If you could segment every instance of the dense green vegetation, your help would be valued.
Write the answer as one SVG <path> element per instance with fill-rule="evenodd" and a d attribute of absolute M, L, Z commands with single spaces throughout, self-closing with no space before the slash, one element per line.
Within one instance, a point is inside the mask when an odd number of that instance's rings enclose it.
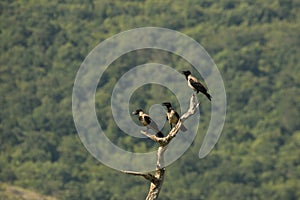
<path fill-rule="evenodd" d="M 140 178 L 128 176 L 102 165 L 87 152 L 77 135 L 72 116 L 71 105 L 72 88 L 76 73 L 81 63 L 87 55 L 98 43 L 115 34 L 133 28 L 147 26 L 158 26 L 173 29 L 184 33 L 198 41 L 209 53 L 217 65 L 223 77 L 227 95 L 227 114 L 226 123 L 219 143 L 210 155 L 199 161 L 197 156 L 203 134 L 207 128 L 209 120 L 209 102 L 200 96 L 202 115 L 197 139 L 189 150 L 177 161 L 169 166 L 160 199 L 256 199 L 293 200 L 300 199 L 300 69 L 299 53 L 300 49 L 300 1 L 286 0 L 263 1 L 193 0 L 182 1 L 134 0 L 128 1 L 114 0 L 89 1 L 77 0 L 42 1 L 0 0 L 0 106 L 0 182 L 21 187 L 63 200 L 122 199 L 144 199 L 148 188 L 148 183 Z M 183 60 L 167 53 L 141 50 L 122 57 L 115 61 L 106 73 L 104 80 L 100 80 L 99 87 L 96 97 L 96 106 L 99 120 L 104 122 L 108 136 L 119 146 L 137 151 L 146 151 L 154 145 L 149 141 L 139 142 L 135 139 L 124 135 L 114 123 L 109 106 L 111 91 L 118 78 L 132 66 L 146 62 L 159 62 L 182 69 Z M 147 86 L 147 101 L 138 90 L 132 101 L 133 105 L 144 105 L 147 109 L 154 103 L 158 103 L 167 96 L 155 96 L 153 91 L 164 90 L 155 86 Z M 175 101 L 173 95 L 170 100 Z"/>

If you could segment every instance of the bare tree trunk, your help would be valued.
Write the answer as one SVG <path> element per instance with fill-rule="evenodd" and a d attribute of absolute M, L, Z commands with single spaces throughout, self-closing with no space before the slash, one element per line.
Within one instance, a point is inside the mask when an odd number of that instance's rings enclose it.
<path fill-rule="evenodd" d="M 167 146 L 176 135 L 178 132 L 184 120 L 185 120 L 189 117 L 194 114 L 200 104 L 196 103 L 195 94 L 192 94 L 191 98 L 190 99 L 190 105 L 189 109 L 186 113 L 182 115 L 180 119 L 174 128 L 170 131 L 166 137 L 162 138 L 157 137 L 144 131 L 140 132 L 145 135 L 160 145 L 157 152 L 157 160 L 155 174 L 153 175 L 150 173 L 145 173 L 129 171 L 121 171 L 124 173 L 143 177 L 151 182 L 148 194 L 146 198 L 146 200 L 156 200 L 158 197 L 163 184 L 165 171 L 164 162 L 164 152 L 166 151 L 167 147 Z"/>

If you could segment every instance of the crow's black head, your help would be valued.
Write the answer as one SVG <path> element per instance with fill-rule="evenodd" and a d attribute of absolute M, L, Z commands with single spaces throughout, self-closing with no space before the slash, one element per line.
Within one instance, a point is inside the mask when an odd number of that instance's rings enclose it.
<path fill-rule="evenodd" d="M 171 103 L 169 102 L 166 102 L 162 103 L 162 106 L 166 106 L 168 109 L 172 107 Z"/>
<path fill-rule="evenodd" d="M 191 76 L 191 73 L 188 69 L 187 71 L 182 71 L 182 72 L 186 77 L 187 78 L 190 74 Z"/>
<path fill-rule="evenodd" d="M 136 111 L 131 114 L 136 115 L 140 114 L 138 113 L 142 111 L 143 113 L 143 110 L 141 109 L 137 109 Z"/>

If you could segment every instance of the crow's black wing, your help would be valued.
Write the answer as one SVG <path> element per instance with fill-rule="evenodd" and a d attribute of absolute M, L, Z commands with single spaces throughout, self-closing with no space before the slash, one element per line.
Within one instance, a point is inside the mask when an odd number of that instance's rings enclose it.
<path fill-rule="evenodd" d="M 191 85 L 197 90 L 198 93 L 199 91 L 203 93 L 207 93 L 207 89 L 199 82 L 195 81 L 192 79 L 189 80 Z"/>
<path fill-rule="evenodd" d="M 210 94 L 208 93 L 206 87 L 205 87 L 199 82 L 197 81 L 193 81 L 195 80 L 191 79 L 189 80 L 191 85 L 196 89 L 197 93 L 199 92 L 199 91 L 205 95 L 206 95 L 206 96 L 211 102 L 211 98 L 212 98 Z"/>
<path fill-rule="evenodd" d="M 180 117 L 178 113 L 174 110 L 175 114 L 174 112 L 175 117 L 179 120 Z"/>
<path fill-rule="evenodd" d="M 149 116 L 144 116 L 144 120 L 145 120 L 147 124 L 150 124 L 152 120 L 151 119 Z"/>
<path fill-rule="evenodd" d="M 139 116 L 139 121 L 143 124 L 141 125 L 146 126 L 150 124 L 151 122 L 151 118 L 150 117 L 146 115 L 141 115 L 143 116 Z"/>

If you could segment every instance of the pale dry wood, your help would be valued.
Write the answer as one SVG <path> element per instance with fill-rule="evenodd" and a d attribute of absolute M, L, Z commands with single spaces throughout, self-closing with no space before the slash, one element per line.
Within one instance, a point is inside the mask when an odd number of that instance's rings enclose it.
<path fill-rule="evenodd" d="M 151 182 L 157 183 L 158 181 L 158 179 L 153 175 L 149 173 L 136 172 L 132 171 L 121 171 L 124 173 L 133 175 L 138 176 L 143 176 L 143 177 Z"/>
<path fill-rule="evenodd" d="M 146 132 L 147 131 L 141 131 L 141 133 L 145 135 L 152 140 L 156 142 L 160 145 L 157 152 L 157 160 L 155 174 L 153 175 L 149 173 L 136 172 L 130 171 L 121 171 L 124 173 L 137 176 L 141 176 L 150 181 L 151 182 L 148 194 L 146 198 L 146 200 L 155 200 L 158 198 L 164 179 L 165 170 L 164 163 L 164 152 L 166 151 L 167 147 L 167 146 L 176 135 L 178 132 L 184 120 L 188 119 L 191 116 L 196 112 L 198 107 L 199 107 L 199 103 L 196 102 L 196 98 L 194 93 L 191 97 L 190 100 L 190 106 L 188 111 L 184 114 L 182 116 L 176 125 L 166 136 L 162 138 L 156 137 L 156 136 Z"/>

